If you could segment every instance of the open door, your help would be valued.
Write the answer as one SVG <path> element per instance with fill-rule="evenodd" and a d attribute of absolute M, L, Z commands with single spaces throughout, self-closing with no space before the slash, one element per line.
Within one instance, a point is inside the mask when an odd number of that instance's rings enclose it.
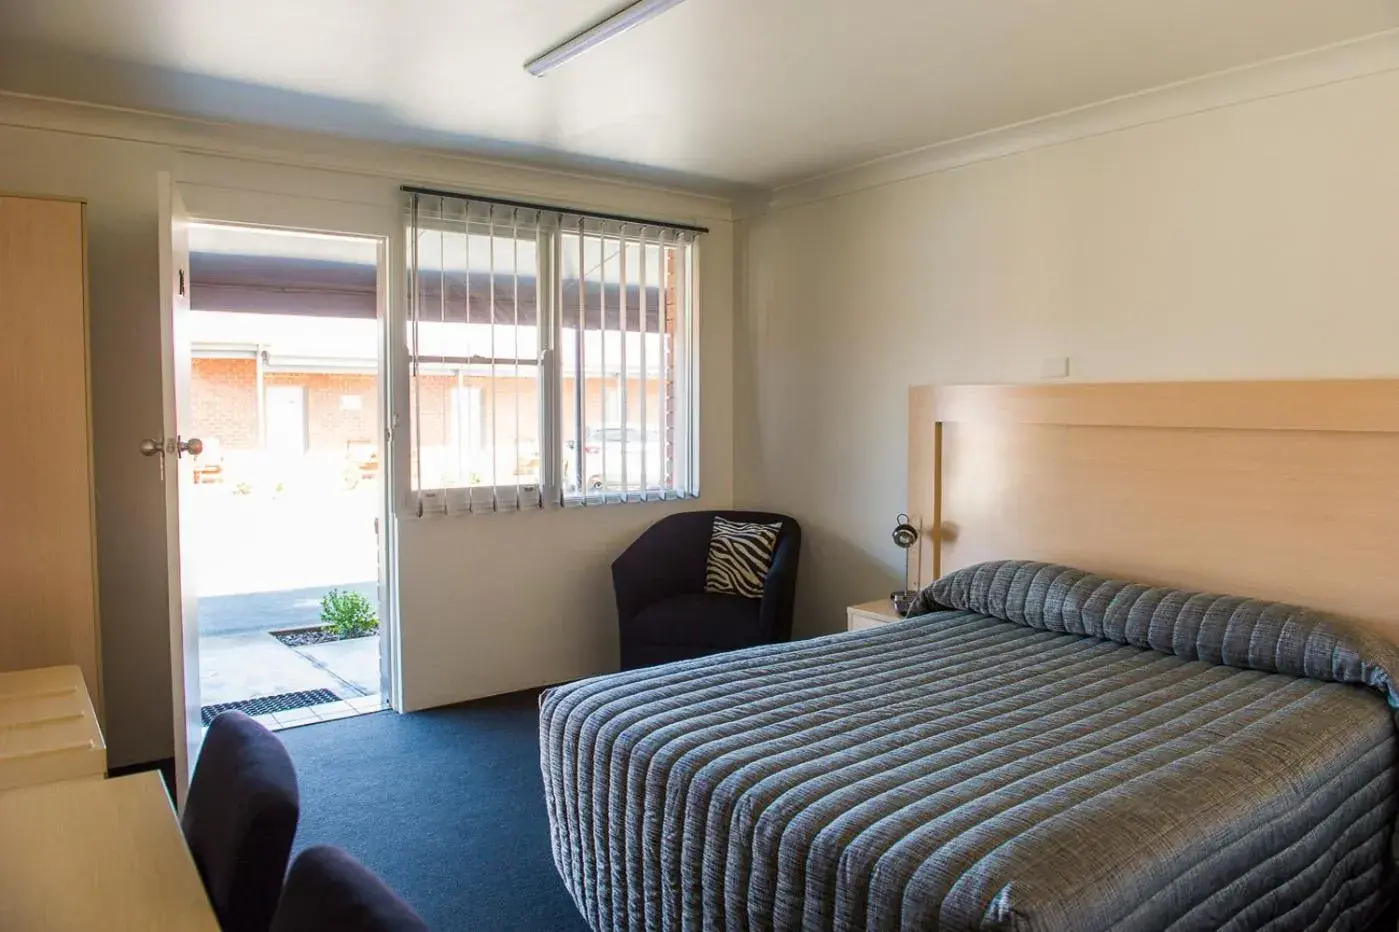
<path fill-rule="evenodd" d="M 191 347 L 189 337 L 189 224 L 186 209 L 168 173 L 160 173 L 158 181 L 164 409 L 163 436 L 142 441 L 142 452 L 158 459 L 165 488 L 172 685 L 174 711 L 177 802 L 183 807 L 190 777 L 202 739 L 196 588 L 187 508 L 182 519 L 181 496 L 189 502 L 194 480 L 193 456 L 203 448 L 199 439 L 182 435 L 182 425 L 190 424 Z"/>

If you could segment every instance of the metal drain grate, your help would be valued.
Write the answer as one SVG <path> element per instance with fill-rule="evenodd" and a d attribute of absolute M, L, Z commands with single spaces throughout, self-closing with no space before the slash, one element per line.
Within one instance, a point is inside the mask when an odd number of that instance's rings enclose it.
<path fill-rule="evenodd" d="M 221 713 L 227 711 L 240 711 L 252 716 L 297 709 L 319 704 L 338 701 L 339 697 L 328 689 L 318 689 L 256 698 L 242 701 L 205 706 L 201 707 L 201 717 L 203 725 L 207 726 Z"/>

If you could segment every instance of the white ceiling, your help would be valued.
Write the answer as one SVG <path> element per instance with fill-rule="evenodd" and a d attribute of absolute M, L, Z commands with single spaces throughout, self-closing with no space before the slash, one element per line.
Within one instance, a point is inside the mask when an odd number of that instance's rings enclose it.
<path fill-rule="evenodd" d="M 619 0 L 4 0 L 0 4 L 0 89 L 189 115 L 297 127 L 572 167 L 603 168 L 714 192 L 776 187 L 869 160 L 1212 72 L 1399 27 L 1399 0 L 691 0 L 540 80 L 523 71 L 523 62 L 620 7 Z"/>

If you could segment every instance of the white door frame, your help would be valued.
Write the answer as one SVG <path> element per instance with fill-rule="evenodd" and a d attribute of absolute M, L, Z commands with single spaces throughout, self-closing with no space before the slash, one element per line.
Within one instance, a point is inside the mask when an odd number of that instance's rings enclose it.
<path fill-rule="evenodd" d="M 180 423 L 188 413 L 190 368 L 187 327 L 188 301 L 188 213 L 168 173 L 159 172 L 156 180 L 159 221 L 158 257 L 160 276 L 163 406 L 162 427 L 155 453 L 160 467 L 166 501 L 166 531 L 171 655 L 177 800 L 182 808 L 201 739 L 198 666 L 187 647 L 190 638 L 197 642 L 197 594 L 182 582 L 192 572 L 181 524 L 189 521 L 189 512 L 180 509 L 181 488 L 193 486 L 192 464 L 181 455 Z M 182 417 L 180 399 L 184 400 L 186 409 Z"/>
<path fill-rule="evenodd" d="M 379 370 L 381 464 L 384 469 L 379 541 L 381 630 L 380 637 L 382 695 L 393 710 L 403 709 L 398 591 L 396 479 L 394 465 L 398 460 L 390 428 L 395 419 L 393 384 L 406 378 L 399 369 L 392 337 L 394 316 L 389 295 L 401 293 L 404 286 L 404 242 L 406 236 L 399 207 L 182 182 L 175 185 L 193 222 L 240 225 L 371 238 L 379 243 L 379 266 L 377 300 L 381 340 Z"/>

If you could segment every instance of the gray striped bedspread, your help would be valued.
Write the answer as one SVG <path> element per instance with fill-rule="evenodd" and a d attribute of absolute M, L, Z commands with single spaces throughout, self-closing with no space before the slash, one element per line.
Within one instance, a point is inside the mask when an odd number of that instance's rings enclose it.
<path fill-rule="evenodd" d="M 593 930 L 1283 930 L 1364 928 L 1386 903 L 1393 880 L 1396 803 L 1395 649 L 1332 618 L 1291 606 L 1131 585 L 1056 566 L 1010 561 L 973 567 L 944 577 L 920 597 L 923 617 L 867 631 L 751 650 L 583 681 L 550 690 L 541 699 L 541 756 L 555 862 L 566 886 Z"/>

